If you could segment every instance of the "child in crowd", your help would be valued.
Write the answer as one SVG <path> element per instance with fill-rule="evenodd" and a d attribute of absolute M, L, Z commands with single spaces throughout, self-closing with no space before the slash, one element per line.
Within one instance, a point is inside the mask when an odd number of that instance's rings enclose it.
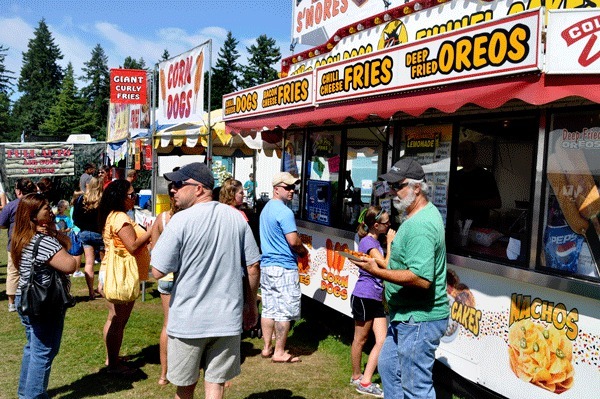
<path fill-rule="evenodd" d="M 75 227 L 71 217 L 70 210 L 70 206 L 68 201 L 64 200 L 60 200 L 57 205 L 57 214 L 55 217 L 55 221 L 57 230 L 71 237 L 70 233 L 72 232 Z M 83 277 L 84 273 L 78 270 L 72 275 L 75 277 Z M 81 254 L 74 255 L 70 252 L 74 257 L 80 266 L 81 260 Z M 71 241 L 71 249 L 74 249 L 75 244 Z"/>

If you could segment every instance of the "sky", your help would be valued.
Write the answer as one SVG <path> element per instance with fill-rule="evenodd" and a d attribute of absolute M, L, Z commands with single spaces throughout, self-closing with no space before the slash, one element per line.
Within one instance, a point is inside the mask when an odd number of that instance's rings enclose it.
<path fill-rule="evenodd" d="M 0 44 L 9 49 L 6 55 L 5 66 L 18 79 L 22 62 L 22 57 L 40 22 L 44 18 L 54 39 L 64 57 L 59 63 L 63 67 L 72 62 L 76 76 L 80 76 L 84 62 L 90 61 L 92 49 L 99 43 L 108 57 L 108 68 L 118 68 L 128 55 L 135 59 L 144 58 L 147 67 L 153 66 L 162 56 L 165 49 L 173 57 L 212 39 L 213 67 L 216 62 L 217 56 L 229 30 L 238 41 L 239 63 L 245 65 L 247 57 L 246 48 L 255 43 L 257 37 L 263 34 L 276 40 L 283 58 L 290 56 L 292 13 L 292 0 L 135 0 L 0 0 Z"/>

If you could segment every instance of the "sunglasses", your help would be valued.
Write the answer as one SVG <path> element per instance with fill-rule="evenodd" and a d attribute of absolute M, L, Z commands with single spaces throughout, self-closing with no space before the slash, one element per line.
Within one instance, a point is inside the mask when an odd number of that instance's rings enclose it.
<path fill-rule="evenodd" d="M 128 197 L 132 199 L 135 199 L 137 196 L 138 195 L 134 192 L 130 193 L 128 193 L 127 196 Z"/>
<path fill-rule="evenodd" d="M 402 190 L 402 189 L 410 184 L 409 182 L 405 182 L 403 183 L 399 183 L 401 184 L 395 183 L 391 185 L 391 186 L 393 190 L 398 191 Z"/>
<path fill-rule="evenodd" d="M 200 186 L 202 185 L 197 183 L 193 183 L 182 181 L 173 181 L 173 188 L 177 189 L 178 190 L 185 186 Z"/>
<path fill-rule="evenodd" d="M 279 185 L 281 186 L 277 186 L 283 188 L 287 191 L 290 191 L 295 190 L 296 186 L 294 185 Z"/>

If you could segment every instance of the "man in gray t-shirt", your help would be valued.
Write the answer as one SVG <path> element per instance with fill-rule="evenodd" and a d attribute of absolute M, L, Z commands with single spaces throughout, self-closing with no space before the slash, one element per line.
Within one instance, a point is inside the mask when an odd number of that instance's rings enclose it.
<path fill-rule="evenodd" d="M 249 225 L 237 210 L 227 205 L 212 201 L 213 176 L 207 166 L 201 163 L 191 163 L 174 172 L 165 174 L 166 179 L 172 181 L 175 204 L 182 210 L 173 216 L 158 240 L 152 252 L 153 276 L 158 279 L 171 272 L 175 274 L 167 326 L 168 342 L 168 380 L 177 386 L 177 396 L 191 398 L 199 377 L 199 368 L 204 369 L 206 397 L 222 398 L 224 383 L 240 373 L 240 346 L 242 327 L 248 329 L 256 325 L 258 318 L 256 303 L 260 272 L 259 267 L 260 254 Z"/>

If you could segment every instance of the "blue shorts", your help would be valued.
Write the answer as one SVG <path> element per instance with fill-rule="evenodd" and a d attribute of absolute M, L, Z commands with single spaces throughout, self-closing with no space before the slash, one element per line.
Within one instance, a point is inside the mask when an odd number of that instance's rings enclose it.
<path fill-rule="evenodd" d="M 86 247 L 92 247 L 96 250 L 104 250 L 104 243 L 101 234 L 96 232 L 88 231 L 80 231 L 79 237 L 85 248 Z"/>
<path fill-rule="evenodd" d="M 301 290 L 300 290 L 298 270 L 287 269 L 277 266 L 267 266 L 261 268 L 260 282 L 261 286 L 262 317 L 281 322 L 296 320 L 300 319 Z"/>
<path fill-rule="evenodd" d="M 173 287 L 174 283 L 173 281 L 163 281 L 159 279 L 158 282 L 158 290 L 160 294 L 166 295 L 170 295 Z"/>

